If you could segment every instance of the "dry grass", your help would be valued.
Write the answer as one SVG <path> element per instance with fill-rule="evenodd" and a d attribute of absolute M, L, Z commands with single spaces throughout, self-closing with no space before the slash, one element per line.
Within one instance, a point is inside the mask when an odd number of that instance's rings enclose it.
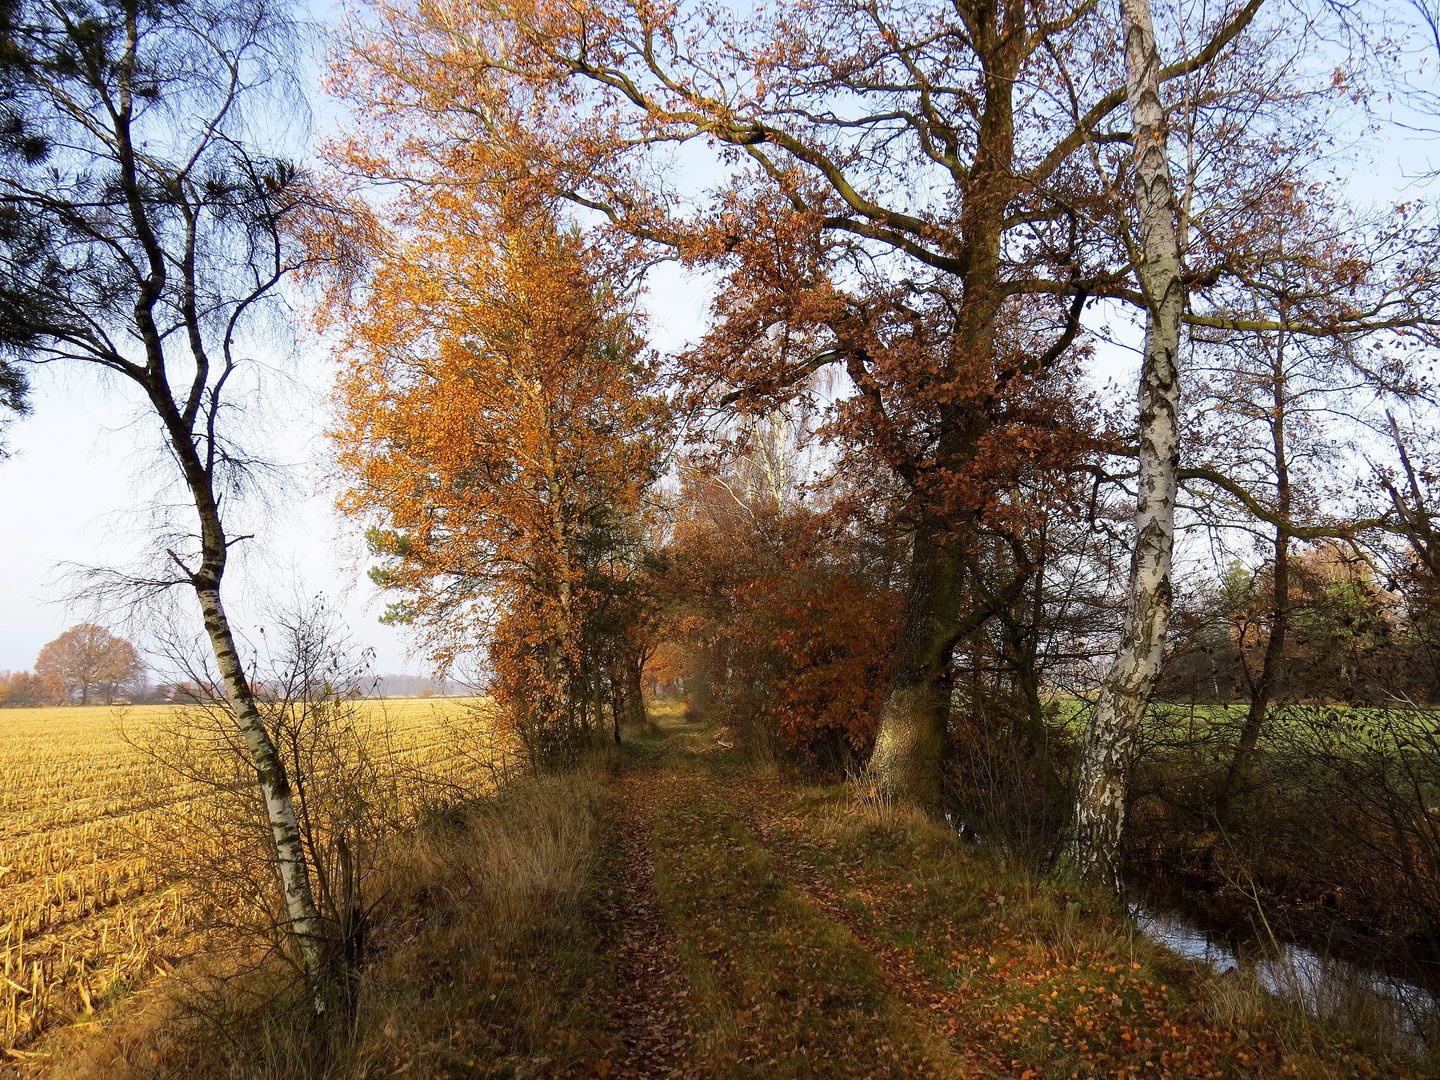
<path fill-rule="evenodd" d="M 0 921 L 0 1049 L 19 1060 L 49 1028 L 86 1019 L 106 1002 L 160 974 L 166 974 L 195 950 L 193 900 L 167 870 L 176 862 L 164 845 L 160 821 L 202 795 L 195 785 L 168 772 L 134 748 L 177 719 L 173 707 L 80 708 L 11 709 L 0 713 Z M 370 702 L 365 715 L 391 756 L 448 788 L 484 789 L 481 761 L 457 737 L 457 722 L 471 702 L 452 700 Z M 216 838 L 188 837 L 187 844 L 203 846 Z"/>
<path fill-rule="evenodd" d="M 600 1075 L 615 1053 L 615 1042 L 600 1006 L 614 994 L 592 917 L 597 888 L 604 879 L 605 800 L 597 777 L 576 773 L 563 778 L 526 778 L 418 826 L 389 843 L 375 881 L 385 897 L 376 914 L 374 951 L 361 979 L 352 1021 L 317 1027 L 304 1008 L 288 1013 L 277 1006 L 284 993 L 266 993 L 276 969 L 251 965 L 238 979 L 208 978 L 194 964 L 185 990 L 128 1012 L 96 1038 L 73 1039 L 47 1074 L 50 1080 L 259 1080 L 468 1075 Z"/>
<path fill-rule="evenodd" d="M 492 922 L 530 925 L 541 921 L 548 912 L 574 908 L 589 883 L 597 840 L 595 815 L 576 801 L 584 802 L 571 778 L 537 777 L 512 787 L 502 799 L 470 804 L 451 832 L 427 833 L 422 841 L 397 844 L 378 872 L 377 888 L 390 905 L 420 902 L 420 894 L 440 889 L 453 896 L 468 895 L 484 906 L 483 916 Z"/>

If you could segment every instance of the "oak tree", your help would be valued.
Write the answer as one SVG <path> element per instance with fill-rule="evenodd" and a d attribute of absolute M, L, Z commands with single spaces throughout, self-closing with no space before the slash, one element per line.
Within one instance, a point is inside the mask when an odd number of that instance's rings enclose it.
<path fill-rule="evenodd" d="M 839 366 L 854 392 L 838 405 L 836 433 L 893 471 L 910 493 L 904 513 L 913 556 L 871 773 L 899 797 L 935 808 L 949 715 L 953 646 L 1016 596 L 1034 571 L 1033 556 L 1017 546 L 1006 579 L 978 582 L 986 534 L 1016 545 L 1034 519 L 1004 498 L 1020 476 L 1067 468 L 1094 448 L 1068 390 L 1052 381 L 1070 362 L 1088 297 L 1112 296 L 1174 316 L 1177 298 L 1136 281 L 1139 246 L 1120 216 L 1130 142 L 1120 27 L 1101 6 L 974 1 L 955 5 L 792 2 L 740 17 L 623 0 L 566 5 L 500 0 L 444 9 L 381 0 L 354 33 L 353 52 L 340 73 L 357 106 L 388 126 L 401 125 L 420 158 L 413 175 L 442 175 L 463 160 L 502 181 L 542 189 L 588 209 L 618 237 L 719 272 L 712 333 L 685 358 L 691 384 L 727 405 L 762 413 L 798 393 L 818 367 Z M 1231 61 L 1260 5 L 1253 0 L 1188 27 L 1188 50 L 1152 74 L 1166 94 L 1229 108 L 1232 81 L 1254 74 Z M 687 187 L 677 163 L 710 147 L 713 188 Z M 1244 199 L 1213 179 L 1203 191 L 1245 216 Z"/>
<path fill-rule="evenodd" d="M 66 694 L 83 705 L 89 704 L 93 695 L 97 693 L 110 705 L 121 688 L 137 683 L 143 674 L 145 666 L 133 645 L 100 626 L 86 623 L 70 628 L 42 648 L 35 664 L 36 676 L 52 678 L 65 688 Z"/>

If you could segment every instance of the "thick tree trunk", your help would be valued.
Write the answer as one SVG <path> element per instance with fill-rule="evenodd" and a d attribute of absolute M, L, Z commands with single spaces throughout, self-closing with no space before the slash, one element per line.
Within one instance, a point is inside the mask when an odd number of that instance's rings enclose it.
<path fill-rule="evenodd" d="M 627 700 L 628 714 L 633 725 L 643 725 L 647 717 L 643 680 L 644 659 L 638 656 L 627 663 L 626 670 Z"/>
<path fill-rule="evenodd" d="M 1159 673 L 1172 602 L 1171 572 L 1179 447 L 1180 386 L 1177 362 L 1185 291 L 1182 282 L 1174 184 L 1169 170 L 1165 116 L 1159 92 L 1160 60 L 1148 0 L 1120 0 L 1124 27 L 1128 101 L 1132 117 L 1135 172 L 1135 210 L 1141 236 L 1139 275 L 1149 306 L 1139 396 L 1139 481 L 1134 552 L 1130 570 L 1128 602 L 1122 640 L 1084 737 L 1070 838 L 1057 873 L 1118 894 L 1120 883 L 1119 853 L 1125 814 L 1130 758 L 1137 731 Z"/>
<path fill-rule="evenodd" d="M 953 652 L 956 642 L 986 622 L 995 609 L 984 602 L 962 614 L 963 555 L 969 522 L 948 503 L 945 478 L 966 473 L 993 421 L 992 404 L 954 391 L 979 372 L 995 372 L 997 327 L 1009 295 L 999 280 L 1007 209 L 1017 189 L 1013 100 L 1027 10 L 1026 4 L 984 1 L 973 10 L 974 47 L 985 59 L 984 102 L 959 223 L 957 261 L 964 263 L 961 306 L 955 317 L 944 374 L 935 382 L 949 390 L 936 401 L 938 436 L 934 456 L 888 449 L 889 463 L 910 486 L 921 509 L 907 590 L 868 777 L 886 796 L 917 807 L 934 817 L 941 813 L 941 778 L 951 708 Z M 860 359 L 863 350 L 852 349 L 849 371 L 857 386 L 879 403 L 884 397 Z"/>
<path fill-rule="evenodd" d="M 923 529 L 916 537 L 909 583 L 878 728 L 875 748 L 867 770 L 869 781 L 885 796 L 938 815 L 941 805 L 940 781 L 951 705 L 952 655 L 959 632 L 957 621 L 961 572 L 952 554 Z"/>
<path fill-rule="evenodd" d="M 1012 624 L 1007 624 L 1003 630 L 1005 649 L 1014 672 L 1014 679 L 1023 699 L 1022 729 L 1033 750 L 1035 769 L 1053 811 L 1060 812 L 1064 805 L 1065 787 L 1054 765 L 1037 661 L 1036 632 L 1032 628 L 1024 631 Z"/>
<path fill-rule="evenodd" d="M 323 975 L 324 929 L 312 895 L 306 856 L 285 766 L 256 706 L 251 688 L 246 678 L 221 601 L 218 582 L 211 586 L 196 585 L 205 625 L 227 695 L 248 748 L 270 824 L 290 929 L 301 951 L 306 972 L 317 990 L 317 1008 L 324 1008 L 319 983 Z"/>

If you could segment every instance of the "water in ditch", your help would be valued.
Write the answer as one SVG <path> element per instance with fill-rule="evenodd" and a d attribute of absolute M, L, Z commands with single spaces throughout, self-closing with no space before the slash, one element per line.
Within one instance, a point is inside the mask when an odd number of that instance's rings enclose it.
<path fill-rule="evenodd" d="M 1146 937 L 1188 960 L 1207 964 L 1219 974 L 1253 978 L 1265 990 L 1280 999 L 1301 1005 L 1309 1015 L 1401 1052 L 1418 1057 L 1440 1053 L 1440 997 L 1433 991 L 1383 971 L 1319 953 L 1292 943 L 1252 948 L 1225 944 L 1176 913 L 1137 905 L 1130 909 L 1138 928 Z"/>

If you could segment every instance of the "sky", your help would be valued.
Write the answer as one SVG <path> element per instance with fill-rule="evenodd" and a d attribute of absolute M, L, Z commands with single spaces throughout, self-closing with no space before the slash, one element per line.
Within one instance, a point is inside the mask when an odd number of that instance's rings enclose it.
<path fill-rule="evenodd" d="M 35 372 L 32 415 L 10 426 L 6 438 L 13 455 L 0 463 L 0 567 L 0 670 L 28 669 L 42 646 L 72 624 L 94 618 L 125 633 L 116 615 L 66 603 L 65 571 L 70 565 L 121 565 L 139 551 L 144 519 L 135 512 L 153 501 L 146 426 L 134 423 L 135 400 L 125 389 L 53 367 Z M 323 594 L 344 619 L 355 642 L 374 651 L 374 671 L 429 674 L 424 659 L 410 654 L 404 630 L 377 623 L 384 604 L 367 578 L 356 525 L 335 515 L 325 475 L 323 433 L 327 419 L 325 402 L 335 366 L 322 347 L 310 344 L 286 361 L 291 388 L 279 397 L 272 454 L 289 465 L 290 485 L 266 528 L 228 578 L 231 613 L 241 637 L 254 640 L 269 605 L 301 595 Z M 661 267 L 653 277 L 647 302 L 651 343 L 662 351 L 678 350 L 705 325 L 707 298 L 704 283 L 673 267 Z M 1367 199 L 1435 194 L 1416 190 L 1415 179 L 1439 147 L 1396 127 L 1379 142 L 1364 169 Z M 1095 378 L 1130 385 L 1139 366 L 1132 350 L 1106 346 L 1096 359 Z M 342 118 L 333 102 L 316 99 L 316 136 L 335 130 Z M 320 23 L 335 21 L 327 0 L 313 0 L 310 16 Z"/>

